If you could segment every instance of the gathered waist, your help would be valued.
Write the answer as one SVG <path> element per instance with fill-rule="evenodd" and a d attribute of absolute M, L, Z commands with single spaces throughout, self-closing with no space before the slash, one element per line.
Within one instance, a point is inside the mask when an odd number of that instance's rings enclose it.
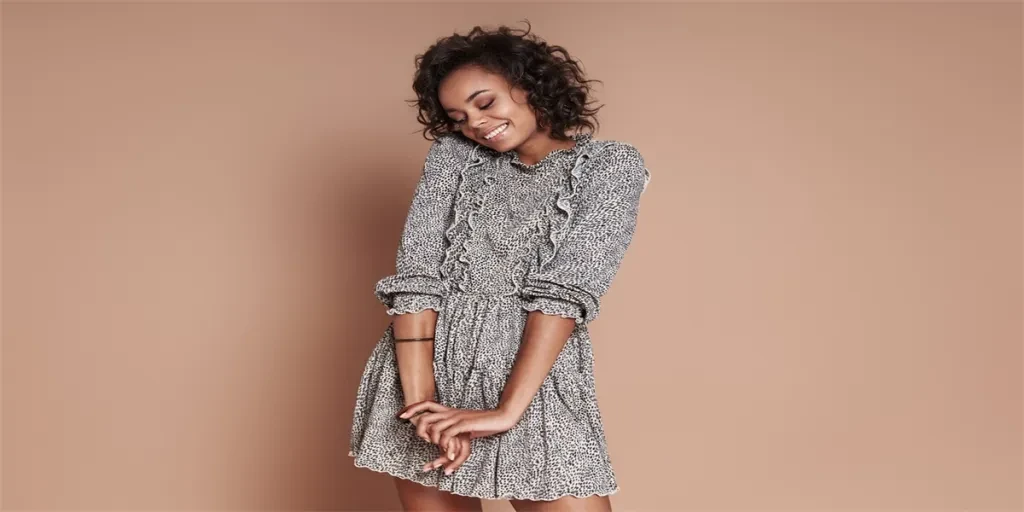
<path fill-rule="evenodd" d="M 520 294 L 516 293 L 477 292 L 457 290 L 453 290 L 446 293 L 446 298 L 474 300 L 510 301 L 515 302 L 524 302 L 525 300 Z"/>

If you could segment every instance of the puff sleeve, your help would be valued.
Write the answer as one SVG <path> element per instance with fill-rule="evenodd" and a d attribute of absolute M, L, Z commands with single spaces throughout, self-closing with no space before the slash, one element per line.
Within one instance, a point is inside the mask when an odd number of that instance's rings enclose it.
<path fill-rule="evenodd" d="M 449 221 L 458 184 L 457 159 L 457 144 L 452 135 L 445 135 L 436 139 L 431 145 L 423 167 L 422 173 L 415 190 L 400 239 L 396 259 L 396 273 L 381 279 L 376 283 L 375 292 L 377 299 L 388 308 L 387 315 L 418 312 L 426 309 L 441 310 L 441 303 L 447 289 L 440 275 L 440 266 L 444 258 L 446 246 L 445 231 Z"/>
<path fill-rule="evenodd" d="M 650 174 L 639 151 L 629 144 L 617 142 L 592 157 L 594 161 L 588 162 L 571 206 L 568 229 L 551 257 L 527 274 L 521 291 L 525 309 L 575 319 L 577 324 L 585 324 L 598 317 L 600 299 L 609 287 L 632 240 L 637 221 L 640 198 L 650 179 Z"/>

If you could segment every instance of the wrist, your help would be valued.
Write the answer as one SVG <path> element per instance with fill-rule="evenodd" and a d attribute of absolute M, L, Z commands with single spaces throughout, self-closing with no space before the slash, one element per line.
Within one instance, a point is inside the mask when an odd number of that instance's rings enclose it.
<path fill-rule="evenodd" d="M 509 425 L 516 425 L 525 411 L 519 408 L 513 407 L 505 403 L 500 403 L 496 409 L 497 414 Z"/>
<path fill-rule="evenodd" d="M 437 401 L 436 394 L 436 390 L 432 387 L 428 389 L 425 389 L 420 392 L 407 395 L 404 400 L 404 406 L 406 406 L 425 401 Z"/>

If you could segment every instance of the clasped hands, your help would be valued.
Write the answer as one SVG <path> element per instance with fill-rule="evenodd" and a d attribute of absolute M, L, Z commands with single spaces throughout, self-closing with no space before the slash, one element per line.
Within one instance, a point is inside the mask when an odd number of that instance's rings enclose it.
<path fill-rule="evenodd" d="M 432 401 L 428 400 L 408 405 L 397 414 L 398 418 L 409 421 L 416 426 L 417 436 L 426 441 L 437 445 L 442 451 L 442 456 L 424 466 L 422 471 L 429 471 L 444 466 L 446 474 L 450 475 L 469 458 L 471 450 L 471 439 L 493 435 L 510 429 L 519 421 L 517 417 L 501 408 L 490 410 L 482 410 L 451 408 Z"/>

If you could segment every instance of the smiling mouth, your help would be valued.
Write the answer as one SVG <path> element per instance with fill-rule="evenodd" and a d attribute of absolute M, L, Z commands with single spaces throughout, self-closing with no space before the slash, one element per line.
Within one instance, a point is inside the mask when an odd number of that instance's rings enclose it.
<path fill-rule="evenodd" d="M 496 137 L 500 135 L 506 131 L 508 127 L 508 122 L 506 122 L 501 125 L 497 127 L 483 136 L 483 140 L 491 140 Z"/>

